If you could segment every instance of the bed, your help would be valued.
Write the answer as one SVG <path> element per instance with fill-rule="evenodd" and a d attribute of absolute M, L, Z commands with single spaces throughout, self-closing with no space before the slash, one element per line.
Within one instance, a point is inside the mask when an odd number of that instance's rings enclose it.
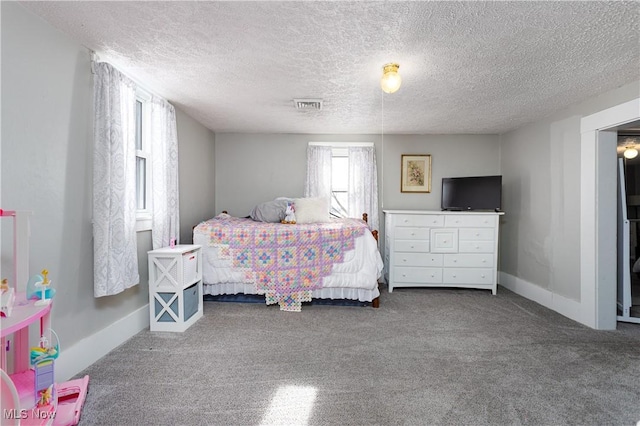
<path fill-rule="evenodd" d="M 193 230 L 193 242 L 202 246 L 203 254 L 203 294 L 212 296 L 227 295 L 264 295 L 266 304 L 279 304 L 281 311 L 300 311 L 302 303 L 317 299 L 334 299 L 368 302 L 374 307 L 379 307 L 378 278 L 382 275 L 383 264 L 377 245 L 377 231 L 369 231 L 365 214 L 362 219 L 331 219 L 322 223 L 304 223 L 288 224 L 263 222 L 248 218 L 235 217 L 223 213 L 196 226 Z"/>

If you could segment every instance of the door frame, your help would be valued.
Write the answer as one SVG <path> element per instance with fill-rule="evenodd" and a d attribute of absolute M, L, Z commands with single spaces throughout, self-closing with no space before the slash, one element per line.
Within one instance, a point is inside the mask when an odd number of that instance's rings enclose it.
<path fill-rule="evenodd" d="M 582 118 L 581 123 L 581 159 L 580 256 L 581 302 L 583 323 L 596 329 L 611 330 L 615 329 L 617 320 L 616 295 L 617 289 L 616 222 L 617 218 L 616 153 L 617 130 L 632 122 L 640 120 L 640 97 L 630 101 Z"/>

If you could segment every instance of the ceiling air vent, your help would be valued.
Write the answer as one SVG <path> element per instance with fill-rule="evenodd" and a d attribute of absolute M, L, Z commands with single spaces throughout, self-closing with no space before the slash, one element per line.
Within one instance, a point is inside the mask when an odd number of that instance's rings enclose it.
<path fill-rule="evenodd" d="M 320 99 L 294 99 L 293 101 L 296 109 L 301 110 L 322 110 L 323 101 Z"/>

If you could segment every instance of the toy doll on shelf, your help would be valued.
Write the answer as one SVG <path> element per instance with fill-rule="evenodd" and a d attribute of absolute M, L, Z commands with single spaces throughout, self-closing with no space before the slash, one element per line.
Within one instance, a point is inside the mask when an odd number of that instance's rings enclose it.
<path fill-rule="evenodd" d="M 44 268 L 41 272 L 42 276 L 42 281 L 35 283 L 36 288 L 40 289 L 41 296 L 40 300 L 36 301 L 34 305 L 37 306 L 43 306 L 47 305 L 51 303 L 52 294 L 46 288 L 50 286 L 51 282 L 48 278 L 48 270 Z M 49 297 L 46 296 L 49 295 Z"/>
<path fill-rule="evenodd" d="M 15 302 L 15 292 L 13 288 L 9 287 L 8 281 L 5 277 L 0 283 L 0 315 L 6 317 L 10 317 L 12 312 L 13 306 Z"/>

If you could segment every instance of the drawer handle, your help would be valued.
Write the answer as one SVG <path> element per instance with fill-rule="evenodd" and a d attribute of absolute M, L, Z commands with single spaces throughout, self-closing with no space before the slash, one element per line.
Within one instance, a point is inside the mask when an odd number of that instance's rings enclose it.
<path fill-rule="evenodd" d="M 432 258 L 432 262 L 435 262 L 435 260 L 436 259 Z"/>
<path fill-rule="evenodd" d="M 415 236 L 415 233 L 411 233 L 411 236 Z"/>
<path fill-rule="evenodd" d="M 433 274 L 431 274 L 431 277 L 433 278 L 436 276 Z"/>
<path fill-rule="evenodd" d="M 485 258 L 484 260 L 483 258 L 482 263 L 486 263 L 487 262 Z"/>
<path fill-rule="evenodd" d="M 452 277 L 455 278 L 458 276 L 455 274 L 453 274 Z"/>
<path fill-rule="evenodd" d="M 405 218 L 404 223 L 408 223 L 409 222 L 407 218 L 406 220 Z"/>
<path fill-rule="evenodd" d="M 447 240 L 443 240 L 443 243 L 447 243 Z"/>
<path fill-rule="evenodd" d="M 485 278 L 485 275 L 483 274 L 482 273 L 481 278 Z"/>
<path fill-rule="evenodd" d="M 455 259 L 454 258 L 453 263 L 457 263 L 457 259 Z"/>
<path fill-rule="evenodd" d="M 477 233 L 474 235 L 478 237 L 481 235 L 478 233 Z"/>
<path fill-rule="evenodd" d="M 403 262 L 406 262 L 408 260 L 406 259 L 402 259 Z"/>
<path fill-rule="evenodd" d="M 406 277 L 406 274 L 402 274 L 403 277 Z"/>
<path fill-rule="evenodd" d="M 415 247 L 412 245 L 409 247 L 413 249 Z"/>

